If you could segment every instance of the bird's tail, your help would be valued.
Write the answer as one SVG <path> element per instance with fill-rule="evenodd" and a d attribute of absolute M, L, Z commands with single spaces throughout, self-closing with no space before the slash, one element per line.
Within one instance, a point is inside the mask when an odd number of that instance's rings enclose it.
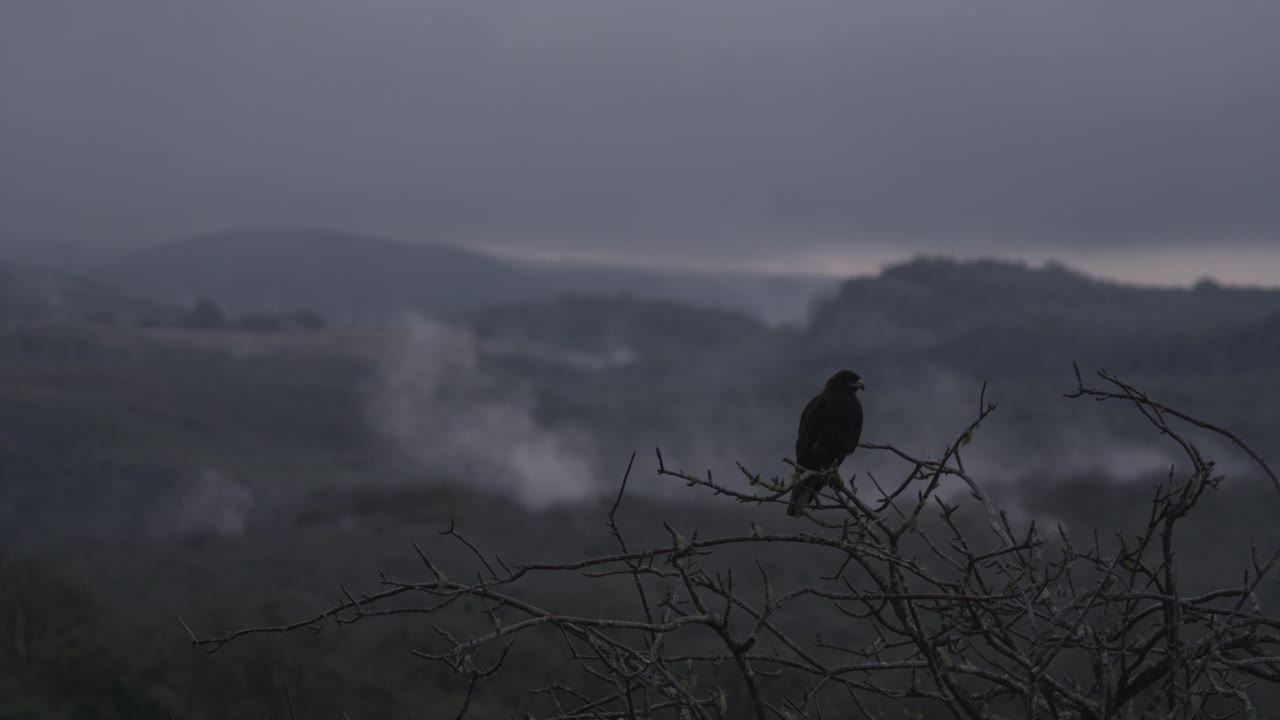
<path fill-rule="evenodd" d="M 791 517 L 802 517 L 804 508 L 808 506 L 814 495 L 813 490 L 805 486 L 798 485 L 793 489 L 790 501 L 787 510 L 787 515 Z"/>
<path fill-rule="evenodd" d="M 792 475 L 796 483 L 793 488 L 786 514 L 791 517 L 799 517 L 803 515 L 804 510 L 812 501 L 816 495 L 816 491 L 812 484 L 810 478 L 805 477 L 805 473 L 798 470 Z"/>

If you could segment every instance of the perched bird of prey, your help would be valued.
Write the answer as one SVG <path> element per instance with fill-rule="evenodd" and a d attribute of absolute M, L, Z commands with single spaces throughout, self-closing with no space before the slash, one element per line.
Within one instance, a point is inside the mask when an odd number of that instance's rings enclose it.
<path fill-rule="evenodd" d="M 787 513 L 791 517 L 801 516 L 804 510 L 816 497 L 825 482 L 839 482 L 838 469 L 842 461 L 858 447 L 863 425 L 863 411 L 857 392 L 865 388 L 861 377 L 848 369 L 837 371 L 827 382 L 822 392 L 811 399 L 802 412 L 795 446 L 796 464 L 801 468 L 816 473 L 803 478 L 793 489 Z"/>

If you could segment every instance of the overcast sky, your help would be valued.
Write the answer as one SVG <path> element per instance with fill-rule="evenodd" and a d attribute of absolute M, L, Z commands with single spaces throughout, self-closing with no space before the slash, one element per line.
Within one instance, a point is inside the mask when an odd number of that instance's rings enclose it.
<path fill-rule="evenodd" d="M 284 222 L 334 226 L 567 258 L 832 271 L 923 249 L 1130 264 L 1136 272 L 1200 275 L 1196 263 L 1219 263 L 1221 276 L 1280 275 L 1280 1 L 1273 0 L 490 0 L 5 0 L 0 5 L 0 227 L 16 235 L 148 241 L 230 225 Z M 1228 260 L 1204 250 L 1211 240 L 1233 245 Z"/>

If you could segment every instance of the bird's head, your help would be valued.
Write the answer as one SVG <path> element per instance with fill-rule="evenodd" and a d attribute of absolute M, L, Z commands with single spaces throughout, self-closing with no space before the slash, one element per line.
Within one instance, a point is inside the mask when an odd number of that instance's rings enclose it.
<path fill-rule="evenodd" d="M 862 378 L 856 373 L 850 370 L 845 369 L 837 372 L 826 382 L 826 389 L 833 391 L 840 392 L 854 393 L 865 388 Z"/>

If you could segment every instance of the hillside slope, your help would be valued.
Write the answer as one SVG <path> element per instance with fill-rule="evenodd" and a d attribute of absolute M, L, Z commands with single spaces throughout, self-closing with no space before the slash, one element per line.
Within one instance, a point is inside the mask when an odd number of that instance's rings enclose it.
<path fill-rule="evenodd" d="M 601 265 L 566 265 L 503 258 L 448 245 L 401 241 L 368 235 L 302 227 L 256 227 L 200 235 L 131 252 L 100 264 L 90 274 L 96 279 L 151 298 L 188 304 L 204 296 L 235 310 L 284 310 L 310 308 L 337 314 L 373 315 L 409 309 L 442 315 L 569 294 L 656 299 L 746 312 L 771 324 L 803 322 L 813 297 L 836 284 L 829 278 L 626 268 Z"/>
<path fill-rule="evenodd" d="M 187 303 L 204 296 L 233 308 L 249 309 L 305 307 L 335 313 L 365 314 L 410 309 L 453 312 L 495 302 L 516 302 L 542 293 L 545 284 L 505 261 L 439 244 L 409 243 L 351 233 L 294 227 L 245 228 L 201 235 L 129 253 L 100 267 L 94 276 L 147 296 Z"/>
<path fill-rule="evenodd" d="M 162 311 L 160 304 L 143 300 L 109 286 L 80 277 L 23 266 L 0 264 L 0 322 L 9 323 L 36 322 L 53 322 L 136 318 L 153 315 Z"/>

